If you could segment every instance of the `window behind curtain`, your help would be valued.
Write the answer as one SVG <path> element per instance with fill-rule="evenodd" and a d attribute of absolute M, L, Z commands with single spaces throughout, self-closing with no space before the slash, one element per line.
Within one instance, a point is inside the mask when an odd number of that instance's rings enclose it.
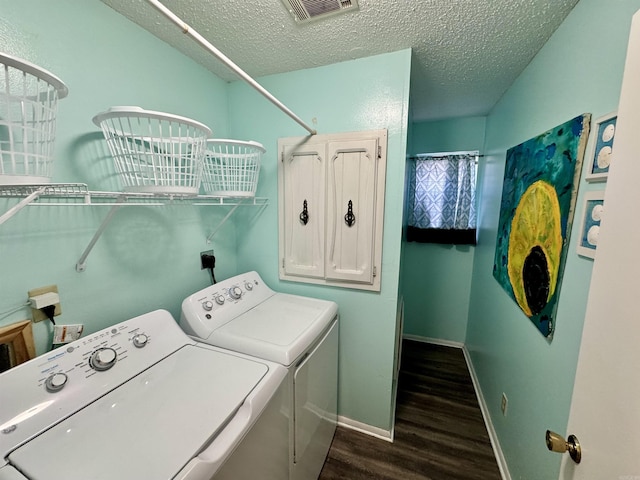
<path fill-rule="evenodd" d="M 413 160 L 410 175 L 408 202 L 408 219 L 407 240 L 427 243 L 476 244 L 476 222 L 475 195 L 478 152 L 468 152 L 437 154 L 420 154 Z"/>

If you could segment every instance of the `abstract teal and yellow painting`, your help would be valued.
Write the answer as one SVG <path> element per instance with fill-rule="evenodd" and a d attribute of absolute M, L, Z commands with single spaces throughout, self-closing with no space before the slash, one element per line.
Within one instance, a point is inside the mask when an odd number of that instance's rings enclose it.
<path fill-rule="evenodd" d="M 591 118 L 591 114 L 583 114 L 508 150 L 506 160 L 493 273 L 494 277 L 545 337 L 551 338 L 553 332 L 558 298 L 579 182 Z"/>

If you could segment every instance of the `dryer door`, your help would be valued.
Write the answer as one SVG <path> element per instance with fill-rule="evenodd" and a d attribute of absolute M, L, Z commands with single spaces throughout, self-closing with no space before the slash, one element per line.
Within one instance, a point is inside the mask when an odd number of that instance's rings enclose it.
<path fill-rule="evenodd" d="M 337 320 L 321 341 L 296 369 L 294 376 L 294 395 L 295 399 L 294 412 L 294 453 L 293 480 L 312 479 L 318 478 L 335 433 L 337 418 L 337 384 L 338 362 L 338 324 Z"/>

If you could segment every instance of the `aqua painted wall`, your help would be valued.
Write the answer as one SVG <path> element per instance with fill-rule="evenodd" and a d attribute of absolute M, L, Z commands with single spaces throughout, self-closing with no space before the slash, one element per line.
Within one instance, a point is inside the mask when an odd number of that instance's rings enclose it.
<path fill-rule="evenodd" d="M 182 299 L 210 282 L 207 273 L 199 269 L 199 252 L 214 247 L 218 279 L 256 268 L 275 289 L 337 300 L 342 309 L 340 415 L 389 431 L 392 420 L 392 370 L 398 294 L 402 200 L 408 114 L 410 51 L 406 51 L 262 79 L 267 88 L 323 133 L 387 128 L 389 132 L 385 226 L 381 294 L 280 283 L 277 279 L 277 183 L 275 153 L 277 138 L 305 134 L 301 128 L 243 83 L 227 84 L 96 0 L 30 0 L 18 3 L 1 0 L 0 38 L 5 52 L 27 59 L 53 72 L 67 83 L 71 95 L 60 102 L 54 182 L 84 182 L 93 190 L 120 190 L 100 133 L 90 118 L 113 105 L 131 105 L 188 116 L 211 126 L 215 136 L 258 140 L 267 147 L 258 194 L 270 198 L 270 206 L 264 210 L 244 208 L 206 245 L 205 239 L 229 208 L 179 206 L 122 208 L 92 251 L 84 273 L 75 272 L 75 264 L 107 212 L 107 207 L 29 207 L 0 227 L 0 313 L 1 326 L 30 317 L 29 309 L 23 307 L 28 289 L 56 283 L 60 291 L 63 315 L 57 318 L 59 324 L 85 323 L 87 333 L 156 308 L 166 308 L 178 318 Z M 49 348 L 51 330 L 47 321 L 34 326 L 38 354 Z M 15 200 L 0 199 L 0 212 L 14 204 Z"/>
<path fill-rule="evenodd" d="M 114 105 L 138 105 L 148 109 L 170 112 L 196 119 L 208 125 L 220 136 L 228 135 L 226 84 L 197 64 L 140 28 L 97 0 L 22 0 L 0 0 L 0 48 L 7 53 L 26 59 L 51 71 L 67 83 L 70 93 L 59 105 L 54 182 L 84 182 L 93 190 L 120 190 L 99 129 L 90 121 L 94 115 Z M 27 290 L 46 285 L 58 284 L 63 312 L 57 319 L 59 324 L 84 323 L 88 333 L 156 308 L 166 308 L 178 317 L 182 298 L 210 283 L 207 272 L 200 270 L 200 252 L 212 247 L 204 241 L 224 212 L 219 208 L 186 206 L 124 207 L 116 215 L 88 258 L 86 272 L 75 272 L 75 264 L 108 211 L 108 207 L 28 207 L 0 227 L 0 313 L 0 326 L 31 317 L 30 311 L 22 306 L 27 299 Z M 236 273 L 235 227 L 230 222 L 214 237 L 219 275 Z M 38 354 L 49 348 L 51 331 L 49 321 L 34 324 Z M 0 213 L 17 201 L 0 199 Z"/>
<path fill-rule="evenodd" d="M 640 0 L 623 0 L 608 2 L 597 0 L 581 0 L 561 26 L 487 117 L 485 157 L 480 169 L 481 202 L 479 211 L 480 235 L 475 252 L 466 343 L 478 380 L 512 477 L 516 479 L 551 479 L 559 477 L 560 455 L 548 453 L 544 442 L 545 430 L 549 428 L 565 434 L 591 274 L 592 262 L 576 254 L 576 230 L 580 223 L 584 190 L 603 190 L 607 185 L 586 184 L 583 171 L 574 224 L 559 302 L 555 335 L 551 342 L 544 338 L 493 278 L 492 271 L 506 150 L 579 114 L 587 112 L 597 118 L 617 108 L 631 15 L 640 8 Z M 507 416 L 500 413 L 500 397 L 504 391 L 509 399 Z"/>
<path fill-rule="evenodd" d="M 277 190 L 277 141 L 278 137 L 301 136 L 307 134 L 304 130 L 243 83 L 236 82 L 230 85 L 229 114 L 230 129 L 236 138 L 259 140 L 268 149 L 262 164 L 258 195 L 269 197 L 270 205 L 253 223 L 248 233 L 239 233 L 238 270 L 257 270 L 272 288 L 285 292 L 335 300 L 340 309 L 339 415 L 387 431 L 391 428 L 393 359 L 398 293 L 403 189 L 407 133 L 410 57 L 410 49 L 399 52 L 258 79 L 260 83 L 304 120 L 317 126 L 319 134 L 387 128 L 388 140 L 381 292 L 377 293 L 280 281 L 278 275 Z"/>
<path fill-rule="evenodd" d="M 404 249 L 404 262 L 402 271 L 403 291 L 405 306 L 404 335 L 441 340 L 459 343 L 464 343 L 466 335 L 474 251 L 474 246 L 459 246 L 405 242 Z M 411 154 L 474 150 L 482 151 L 485 134 L 485 117 L 468 117 L 439 121 L 412 123 Z"/>
<path fill-rule="evenodd" d="M 416 122 L 412 124 L 411 154 L 444 152 L 451 151 L 481 150 L 484 144 L 486 117 L 481 116 L 477 117 L 464 117 L 437 121 L 421 122 Z"/>

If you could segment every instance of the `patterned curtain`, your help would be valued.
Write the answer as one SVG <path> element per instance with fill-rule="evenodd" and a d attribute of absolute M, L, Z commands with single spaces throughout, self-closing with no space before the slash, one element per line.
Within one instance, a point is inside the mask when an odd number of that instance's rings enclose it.
<path fill-rule="evenodd" d="M 477 152 L 436 156 L 424 155 L 418 156 L 413 164 L 410 180 L 408 202 L 408 222 L 407 241 L 461 244 L 475 244 L 476 226 L 475 193 Z"/>

